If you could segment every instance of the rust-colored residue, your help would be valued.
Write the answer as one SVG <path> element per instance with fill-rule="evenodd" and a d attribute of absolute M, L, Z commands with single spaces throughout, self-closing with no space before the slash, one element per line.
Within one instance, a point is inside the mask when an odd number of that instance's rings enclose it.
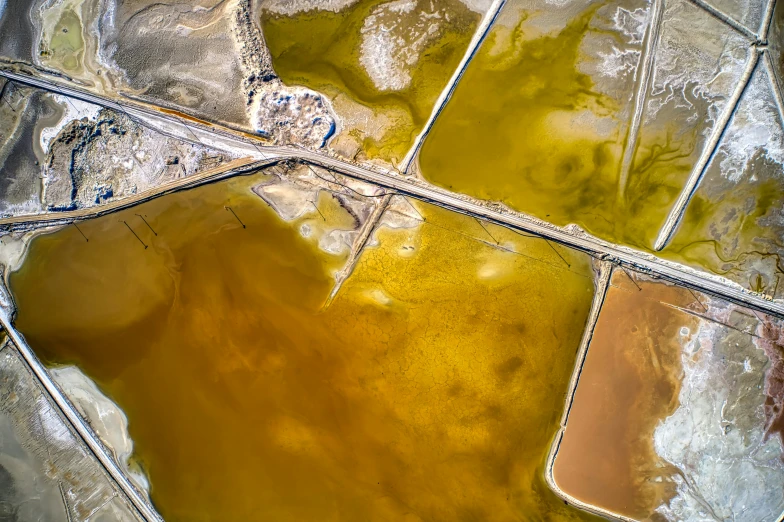
<path fill-rule="evenodd" d="M 205 120 L 200 119 L 187 114 L 176 110 L 159 107 L 157 107 L 158 110 L 166 114 L 173 115 L 193 122 L 212 127 L 213 124 Z"/>
<path fill-rule="evenodd" d="M 628 517 L 643 519 L 651 516 L 654 509 L 673 496 L 672 469 L 658 458 L 653 448 L 653 433 L 658 421 L 665 418 L 677 408 L 681 372 L 681 342 L 696 331 L 697 320 L 669 305 L 691 307 L 698 306 L 688 290 L 643 279 L 635 280 L 640 290 L 623 271 L 616 270 L 588 352 L 553 471 L 556 484 L 568 494 L 582 501 Z"/>
<path fill-rule="evenodd" d="M 273 141 L 268 138 L 265 138 L 265 137 L 258 134 L 242 131 L 236 131 L 240 134 L 252 140 L 259 141 L 265 144 L 271 143 Z"/>
<path fill-rule="evenodd" d="M 765 375 L 765 398 L 764 408 L 766 419 L 766 438 L 777 432 L 784 443 L 784 326 L 779 322 L 775 322 L 767 316 L 765 321 L 760 325 L 759 332 L 760 337 L 757 341 L 759 346 L 764 350 L 770 361 L 770 366 Z"/>
<path fill-rule="evenodd" d="M 187 120 L 214 128 L 214 124 L 210 122 L 176 110 L 159 107 L 154 107 L 158 110 L 166 114 L 175 116 Z M 234 132 L 247 138 L 256 141 L 266 144 L 271 142 L 271 140 L 257 134 L 238 130 L 234 131 Z"/>

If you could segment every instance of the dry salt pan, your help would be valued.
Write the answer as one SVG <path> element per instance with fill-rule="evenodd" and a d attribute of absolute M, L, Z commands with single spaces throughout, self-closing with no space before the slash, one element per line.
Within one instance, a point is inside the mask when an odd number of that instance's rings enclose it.
<path fill-rule="evenodd" d="M 438 35 L 440 26 L 439 21 L 444 15 L 435 9 L 431 12 L 419 10 L 417 0 L 397 0 L 379 6 L 366 18 L 362 28 L 361 63 L 368 73 L 377 89 L 382 90 L 402 90 L 409 86 L 411 81 L 410 69 L 418 62 L 420 55 L 427 45 Z"/>
<path fill-rule="evenodd" d="M 721 322 L 701 322 L 695 336 L 683 340 L 682 362 L 684 371 L 677 410 L 656 427 L 654 437 L 656 453 L 681 471 L 672 477 L 677 485 L 677 495 L 657 510 L 670 520 L 739 520 L 758 522 L 777 519 L 784 510 L 784 489 L 773 484 L 784 484 L 784 449 L 778 434 L 765 437 L 765 394 L 759 384 L 771 364 L 765 352 L 747 334 L 723 327 L 720 323 L 732 323 L 732 306 L 709 306 L 709 313 Z"/>

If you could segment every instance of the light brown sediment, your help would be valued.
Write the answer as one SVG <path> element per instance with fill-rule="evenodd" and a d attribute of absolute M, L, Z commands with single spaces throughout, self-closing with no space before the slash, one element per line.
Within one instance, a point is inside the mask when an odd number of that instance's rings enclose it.
<path fill-rule="evenodd" d="M 654 447 L 654 431 L 659 422 L 673 412 L 677 406 L 681 375 L 681 354 L 684 331 L 694 334 L 698 320 L 680 311 L 698 306 L 689 290 L 653 281 L 637 274 L 629 274 L 619 270 L 615 273 L 585 361 L 571 411 L 553 466 L 553 480 L 564 491 L 581 502 L 603 511 L 606 515 L 625 520 L 638 520 L 650 518 L 659 507 L 675 495 L 676 487 L 671 477 L 677 472 L 658 455 Z"/>
<path fill-rule="evenodd" d="M 574 369 L 570 380 L 559 428 L 549 450 L 545 467 L 545 479 L 550 489 L 566 502 L 586 511 L 600 516 L 609 517 L 631 522 L 631 520 L 580 500 L 561 489 L 554 479 L 553 469 L 560 445 L 562 441 L 582 369 L 585 361 L 585 357 L 593 335 L 610 283 L 613 271 L 613 265 L 605 261 L 597 261 L 598 269 L 595 279 L 596 288 L 587 322 L 578 350 Z"/>
<path fill-rule="evenodd" d="M 585 329 L 579 347 L 574 371 L 570 380 L 568 394 L 561 420 L 561 427 L 565 427 L 572 404 L 575 390 L 576 391 L 586 354 L 592 340 L 598 319 L 606 298 L 613 272 L 614 267 L 612 263 L 605 261 L 595 261 L 595 265 L 597 266 L 595 280 L 595 292 Z"/>

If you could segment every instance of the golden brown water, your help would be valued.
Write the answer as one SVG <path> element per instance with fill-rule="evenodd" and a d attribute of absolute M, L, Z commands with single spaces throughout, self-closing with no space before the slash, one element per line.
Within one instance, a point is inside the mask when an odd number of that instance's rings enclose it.
<path fill-rule="evenodd" d="M 683 328 L 696 333 L 697 320 L 671 306 L 694 307 L 694 298 L 688 290 L 643 279 L 637 281 L 640 291 L 621 270 L 616 269 L 590 345 L 553 471 L 556 484 L 566 492 L 583 501 L 638 520 L 651 518 L 655 508 L 667 501 L 675 494 L 675 487 L 670 478 L 674 470 L 656 455 L 653 445 L 653 435 L 656 425 L 677 409 L 682 369 L 681 362 Z"/>
<path fill-rule="evenodd" d="M 411 12 L 400 11 L 398 23 L 404 27 L 416 24 L 420 13 L 437 12 L 443 8 L 449 17 L 440 16 L 437 37 L 425 47 L 410 71 L 411 83 L 400 90 L 379 90 L 360 62 L 363 23 L 384 0 L 363 0 L 337 13 L 315 10 L 288 16 L 277 15 L 264 11 L 261 19 L 265 40 L 270 50 L 275 71 L 286 84 L 308 86 L 333 98 L 345 95 L 355 102 L 369 108 L 388 125 L 382 137 L 372 137 L 346 120 L 344 130 L 361 144 L 361 153 L 397 162 L 401 160 L 428 118 L 435 102 L 462 58 L 480 18 L 457 0 L 420 0 Z M 384 26 L 393 27 L 392 21 L 383 21 Z"/>
<path fill-rule="evenodd" d="M 545 242 L 489 227 L 498 241 L 520 251 L 519 256 L 471 239 L 485 233 L 475 220 L 416 203 L 428 222 L 412 229 L 378 231 L 380 246 L 368 249 L 329 309 L 320 310 L 343 259 L 319 251 L 315 239 L 299 236 L 303 225 L 340 227 L 353 220 L 326 192 L 318 202 L 326 220 L 314 213 L 287 224 L 248 189 L 260 178 L 232 180 L 160 198 L 132 209 L 79 224 L 89 243 L 72 227 L 35 239 L 23 267 L 10 278 L 19 309 L 17 325 L 39 355 L 51 364 L 77 363 L 126 411 L 137 457 L 151 478 L 153 502 L 167 520 L 338 520 L 342 521 L 531 520 L 580 520 L 588 517 L 566 506 L 545 487 L 542 472 L 548 446 L 557 428 L 568 380 L 593 293 L 587 257 L 556 246 L 572 266 L 568 272 Z M 120 220 L 126 220 L 149 247 L 146 251 Z M 227 203 L 247 225 L 246 230 L 222 207 Z M 158 236 L 145 227 L 136 213 L 145 215 Z"/>
<path fill-rule="evenodd" d="M 600 4 L 592 5 L 553 34 L 538 35 L 526 24 L 530 14 L 524 1 L 510 1 L 503 9 L 512 13 L 522 10 L 517 26 L 496 25 L 470 64 L 452 96 L 424 143 L 418 160 L 423 176 L 438 185 L 483 199 L 498 201 L 558 225 L 574 223 L 603 238 L 650 250 L 670 206 L 688 175 L 688 168 L 674 167 L 680 145 L 667 138 L 666 148 L 648 134 L 639 147 L 626 189 L 619 198 L 620 163 L 626 138 L 627 122 L 618 101 L 600 93 L 590 76 L 582 72 L 581 63 L 596 59 L 584 57 L 583 45 L 586 34 L 598 32 L 594 23 Z"/>

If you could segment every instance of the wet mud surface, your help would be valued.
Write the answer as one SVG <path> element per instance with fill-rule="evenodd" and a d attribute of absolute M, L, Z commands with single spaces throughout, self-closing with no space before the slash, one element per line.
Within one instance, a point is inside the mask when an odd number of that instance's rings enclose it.
<path fill-rule="evenodd" d="M 30 59 L 34 43 L 34 31 L 29 12 L 32 4 L 27 0 L 4 0 L 4 8 L 0 14 L 0 56 L 4 56 L 18 60 Z"/>

